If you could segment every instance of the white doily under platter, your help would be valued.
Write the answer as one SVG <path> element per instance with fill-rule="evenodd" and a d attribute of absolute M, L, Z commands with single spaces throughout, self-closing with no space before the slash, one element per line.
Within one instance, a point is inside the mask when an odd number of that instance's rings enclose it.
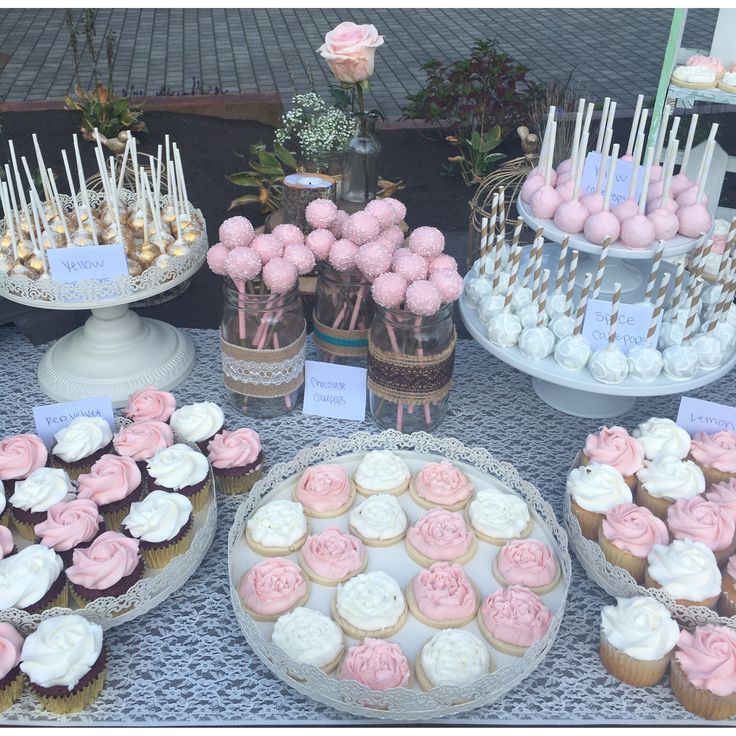
<path fill-rule="evenodd" d="M 498 461 L 485 449 L 468 447 L 456 439 L 442 439 L 423 432 L 406 435 L 389 430 L 378 434 L 360 432 L 344 438 L 327 439 L 317 446 L 300 451 L 292 461 L 276 465 L 257 483 L 238 509 L 228 539 L 228 566 L 230 578 L 230 596 L 235 616 L 250 646 L 264 663 L 276 676 L 301 693 L 339 710 L 354 714 L 382 719 L 411 721 L 438 718 L 476 708 L 496 701 L 524 679 L 539 665 L 551 649 L 563 618 L 571 577 L 571 566 L 565 531 L 557 523 L 553 511 L 533 485 L 523 480 L 510 464 Z M 546 601 L 554 611 L 547 636 L 528 649 L 523 657 L 509 657 L 494 651 L 497 669 L 467 686 L 442 686 L 425 693 L 418 689 L 396 688 L 378 693 L 354 681 L 341 681 L 312 666 L 296 663 L 266 638 L 265 632 L 273 626 L 257 623 L 243 610 L 237 590 L 239 580 L 253 555 L 243 543 L 246 522 L 262 503 L 284 495 L 299 475 L 309 466 L 326 461 L 357 463 L 363 453 L 377 449 L 387 449 L 400 453 L 408 463 L 436 461 L 445 458 L 457 463 L 465 472 L 477 473 L 476 486 L 484 478 L 522 497 L 527 502 L 540 537 L 553 547 L 560 566 L 561 580 L 552 595 L 554 602 Z M 390 639 L 405 645 L 402 636 L 410 638 L 418 634 L 405 635 L 405 628 Z M 421 636 L 426 639 L 428 634 L 422 630 Z"/>

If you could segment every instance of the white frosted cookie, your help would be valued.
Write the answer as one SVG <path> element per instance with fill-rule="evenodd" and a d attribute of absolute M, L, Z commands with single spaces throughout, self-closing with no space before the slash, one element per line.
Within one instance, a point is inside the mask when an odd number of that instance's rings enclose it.
<path fill-rule="evenodd" d="M 467 519 L 471 527 L 482 541 L 501 546 L 510 539 L 525 538 L 530 534 L 532 527 L 532 522 L 528 507 L 525 501 L 519 497 L 495 488 L 489 488 L 478 491 L 473 499 L 467 507 Z"/>
<path fill-rule="evenodd" d="M 279 499 L 268 503 L 260 507 L 248 521 L 246 525 L 246 541 L 253 550 L 265 556 L 285 556 L 301 548 L 306 540 L 309 531 L 306 517 L 300 503 L 283 499 Z"/>
<path fill-rule="evenodd" d="M 464 629 L 443 629 L 425 643 L 415 661 L 415 672 L 418 684 L 426 691 L 438 686 L 449 685 L 467 685 L 493 670 L 493 662 L 487 647 L 479 637 Z"/>
<path fill-rule="evenodd" d="M 410 481 L 411 475 L 409 468 L 403 460 L 392 452 L 386 451 L 373 451 L 366 454 L 360 463 L 353 478 L 358 492 L 364 495 L 383 494 L 399 495 L 407 489 Z"/>
<path fill-rule="evenodd" d="M 371 495 L 364 501 L 351 510 L 349 516 L 349 531 L 360 538 L 364 544 L 375 547 L 392 545 L 400 541 L 405 535 L 408 523 L 406 515 L 395 497 L 388 494 Z"/>
<path fill-rule="evenodd" d="M 299 607 L 279 617 L 274 626 L 271 638 L 272 642 L 285 652 L 290 658 L 299 663 L 314 665 L 327 673 L 333 671 L 337 666 L 344 650 L 343 637 L 339 627 L 330 618 L 315 610 L 304 607 Z"/>

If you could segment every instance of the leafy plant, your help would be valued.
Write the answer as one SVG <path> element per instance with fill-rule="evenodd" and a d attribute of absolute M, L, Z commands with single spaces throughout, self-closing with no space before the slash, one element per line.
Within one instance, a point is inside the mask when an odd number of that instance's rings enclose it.
<path fill-rule="evenodd" d="M 489 173 L 495 169 L 498 162 L 505 158 L 505 154 L 492 152 L 501 143 L 501 129 L 498 124 L 482 133 L 476 130 L 472 131 L 470 137 L 447 136 L 446 140 L 460 151 L 456 155 L 447 158 L 450 166 L 446 165 L 445 173 L 453 173 L 454 165 L 459 167 L 464 182 L 468 186 L 481 181 Z"/>

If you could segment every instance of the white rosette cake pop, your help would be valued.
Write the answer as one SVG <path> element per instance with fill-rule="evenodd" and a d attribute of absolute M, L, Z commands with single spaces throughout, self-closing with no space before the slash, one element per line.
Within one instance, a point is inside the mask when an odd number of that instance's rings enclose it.
<path fill-rule="evenodd" d="M 554 357 L 558 364 L 567 370 L 574 371 L 580 371 L 587 365 L 591 355 L 591 349 L 588 342 L 581 333 L 589 293 L 592 280 L 592 274 L 588 273 L 585 278 L 578 306 L 574 329 L 572 334 L 559 340 L 554 349 Z"/>
<path fill-rule="evenodd" d="M 591 356 L 589 366 L 592 375 L 599 382 L 609 384 L 617 384 L 622 382 L 628 374 L 628 364 L 626 356 L 616 344 L 616 336 L 618 320 L 618 312 L 621 290 L 621 283 L 615 283 L 612 299 L 612 304 L 608 342 L 606 346 L 595 351 Z"/>

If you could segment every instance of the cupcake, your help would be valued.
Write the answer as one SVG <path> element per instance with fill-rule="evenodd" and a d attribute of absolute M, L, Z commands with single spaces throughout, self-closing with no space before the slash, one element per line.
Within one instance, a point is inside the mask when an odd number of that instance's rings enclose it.
<path fill-rule="evenodd" d="M 3 712 L 19 700 L 23 687 L 23 675 L 19 666 L 24 639 L 11 623 L 0 623 L 0 712 Z"/>
<path fill-rule="evenodd" d="M 665 456 L 653 461 L 646 461 L 644 467 L 637 475 L 638 481 L 636 496 L 637 503 L 649 509 L 661 519 L 666 520 L 669 508 L 676 500 L 692 498 L 702 493 L 705 489 L 705 479 L 701 470 L 694 462 L 687 460 L 680 460 L 672 456 Z"/>
<path fill-rule="evenodd" d="M 0 560 L 0 609 L 18 608 L 32 614 L 40 613 L 45 610 L 57 607 L 66 607 L 68 598 L 62 559 L 52 550 L 45 546 L 36 544 L 24 548 L 11 556 Z"/>
<path fill-rule="evenodd" d="M 438 632 L 423 645 L 415 661 L 415 673 L 417 681 L 423 690 L 428 691 L 435 687 L 447 685 L 460 686 L 468 685 L 493 670 L 493 663 L 489 652 L 482 640 L 468 630 L 462 629 L 447 629 Z"/>
<path fill-rule="evenodd" d="M 30 541 L 35 541 L 36 537 L 34 526 L 46 520 L 48 511 L 53 505 L 73 497 L 74 488 L 67 473 L 63 469 L 43 467 L 35 471 L 25 480 L 16 482 L 15 491 L 10 500 L 12 519 L 21 536 Z"/>
<path fill-rule="evenodd" d="M 381 691 L 397 687 L 409 688 L 411 683 L 411 673 L 408 659 L 397 643 L 373 638 L 365 638 L 362 642 L 350 647 L 341 664 L 338 676 L 340 680 L 354 680 L 371 689 Z"/>
<path fill-rule="evenodd" d="M 689 454 L 691 441 L 689 434 L 672 420 L 665 418 L 652 418 L 641 424 L 632 432 L 632 436 L 638 440 L 644 450 L 645 458 L 649 460 L 658 460 L 665 456 L 683 459 Z"/>
<path fill-rule="evenodd" d="M 582 534 L 587 538 L 596 541 L 602 521 L 606 512 L 623 503 L 631 503 L 632 493 L 622 474 L 613 467 L 596 463 L 574 467 L 568 474 L 566 485 L 567 492 L 570 496 L 571 510 L 579 522 Z"/>
<path fill-rule="evenodd" d="M 720 615 L 727 617 L 736 616 L 736 555 L 730 558 L 723 573 L 722 580 L 722 590 L 717 609 Z"/>
<path fill-rule="evenodd" d="M 438 463 L 429 463 L 425 465 L 412 477 L 409 487 L 410 494 L 416 503 L 423 508 L 428 509 L 439 507 L 452 511 L 459 511 L 465 508 L 474 488 L 472 481 L 454 465 L 444 460 Z"/>
<path fill-rule="evenodd" d="M 337 624 L 328 617 L 318 611 L 303 607 L 299 607 L 279 617 L 274 626 L 270 640 L 283 651 L 292 660 L 298 663 L 313 665 L 328 674 L 336 669 L 344 649 L 343 635 Z"/>
<path fill-rule="evenodd" d="M 669 534 L 665 523 L 646 508 L 630 503 L 623 503 L 607 512 L 601 524 L 598 541 L 605 557 L 610 563 L 628 571 L 638 583 L 643 583 L 647 564 L 647 557 L 655 543 L 665 545 L 669 543 Z"/>
<path fill-rule="evenodd" d="M 713 434 L 697 433 L 691 441 L 690 456 L 702 470 L 708 484 L 715 484 L 736 478 L 736 432 L 726 431 L 725 430 Z"/>
<path fill-rule="evenodd" d="M 492 569 L 495 578 L 502 586 L 521 585 L 526 586 L 539 595 L 546 594 L 555 588 L 560 578 L 560 571 L 554 552 L 546 543 L 533 539 L 510 541 L 500 549 L 493 562 Z"/>
<path fill-rule="evenodd" d="M 616 426 L 610 428 L 603 426 L 598 433 L 589 434 L 586 440 L 583 455 L 583 464 L 597 463 L 612 466 L 621 473 L 628 486 L 634 491 L 636 485 L 636 473 L 643 467 L 644 449 L 641 443 L 636 439 L 632 438 L 624 428 Z"/>
<path fill-rule="evenodd" d="M 496 545 L 501 546 L 510 539 L 527 537 L 531 532 L 533 525 L 527 504 L 522 498 L 495 488 L 488 488 L 477 492 L 475 497 L 470 503 L 467 508 L 466 518 L 477 537 L 483 541 Z"/>
<path fill-rule="evenodd" d="M 402 540 L 406 533 L 408 522 L 406 515 L 396 498 L 388 494 L 378 494 L 369 497 L 350 511 L 349 516 L 349 530 L 365 544 L 374 547 L 381 547 L 390 546 Z"/>
<path fill-rule="evenodd" d="M 78 479 L 78 498 L 89 500 L 97 505 L 109 529 L 119 529 L 133 502 L 140 500 L 143 488 L 142 475 L 136 462 L 131 458 L 118 455 L 106 454 L 101 457 L 92 467 L 89 473 L 81 474 Z"/>
<path fill-rule="evenodd" d="M 478 625 L 481 632 L 488 642 L 497 650 L 514 656 L 523 656 L 530 646 L 544 638 L 550 627 L 552 614 L 539 597 L 527 587 L 514 585 L 507 588 L 499 588 L 484 599 L 478 613 Z"/>
<path fill-rule="evenodd" d="M 378 494 L 400 495 L 408 488 L 411 476 L 410 471 L 404 460 L 390 451 L 371 451 L 364 456 L 355 472 L 354 482 L 358 492 L 367 496 Z"/>
<path fill-rule="evenodd" d="M 55 444 L 52 448 L 52 464 L 65 470 L 74 481 L 80 474 L 90 472 L 92 465 L 103 455 L 112 451 L 112 443 L 113 433 L 107 421 L 99 417 L 77 417 L 68 425 L 54 435 Z"/>
<path fill-rule="evenodd" d="M 660 588 L 667 592 L 681 605 L 688 606 L 695 605 L 714 608 L 721 592 L 721 575 L 713 552 L 704 543 L 685 540 L 676 540 L 667 546 L 655 544 L 648 556 L 648 565 L 645 575 L 645 586 L 651 588 Z"/>
<path fill-rule="evenodd" d="M 181 407 L 172 413 L 169 421 L 170 425 L 180 440 L 196 443 L 202 452 L 207 452 L 207 446 L 214 436 L 223 430 L 224 420 L 224 414 L 221 408 L 213 402 L 201 402 Z"/>
<path fill-rule="evenodd" d="M 153 385 L 149 385 L 129 395 L 126 408 L 122 411 L 123 415 L 134 422 L 151 420 L 163 422 L 168 422 L 170 418 L 176 409 L 176 400 L 171 393 L 159 390 Z"/>
<path fill-rule="evenodd" d="M 682 705 L 689 711 L 707 720 L 725 720 L 736 714 L 736 631 L 726 627 L 707 624 L 695 628 L 694 632 L 682 630 L 673 659 L 670 681 L 673 692 Z"/>
<path fill-rule="evenodd" d="M 275 621 L 283 614 L 305 604 L 309 596 L 309 587 L 298 565 L 285 558 L 271 558 L 252 566 L 243 576 L 239 586 L 239 592 L 245 611 L 254 619 L 260 621 Z"/>
<path fill-rule="evenodd" d="M 617 606 L 605 606 L 601 612 L 600 658 L 607 671 L 621 681 L 635 687 L 652 687 L 663 680 L 670 663 L 671 653 L 677 643 L 680 631 L 678 626 L 665 606 L 654 598 L 641 596 L 630 598 L 617 598 Z"/>
<path fill-rule="evenodd" d="M 248 428 L 242 428 L 232 431 L 224 430 L 215 436 L 208 444 L 207 449 L 209 462 L 211 463 L 215 477 L 224 493 L 229 495 L 248 492 L 261 476 L 264 459 L 260 439 L 258 433 Z"/>
<path fill-rule="evenodd" d="M 77 614 L 68 614 L 47 619 L 41 622 L 35 632 L 29 634 L 23 645 L 20 668 L 26 675 L 31 691 L 45 709 L 56 714 L 66 714 L 78 712 L 92 703 L 100 693 L 104 685 L 106 669 L 106 652 L 103 642 L 102 628 Z"/>
<path fill-rule="evenodd" d="M 705 498 L 709 501 L 713 502 L 736 518 L 736 479 L 731 480 L 711 485 L 705 493 Z"/>
<path fill-rule="evenodd" d="M 142 501 L 133 503 L 129 513 L 123 520 L 122 525 L 130 536 L 140 541 L 140 547 L 146 566 L 153 568 L 163 568 L 176 556 L 182 554 L 189 548 L 193 534 L 193 511 L 191 502 L 187 497 L 179 493 L 159 490 L 153 490 Z"/>
<path fill-rule="evenodd" d="M 410 582 L 406 589 L 406 597 L 409 610 L 415 618 L 425 625 L 440 629 L 464 627 L 473 619 L 477 610 L 480 596 L 461 565 L 442 562 L 433 564 L 428 570 L 420 571 Z"/>
<path fill-rule="evenodd" d="M 246 525 L 246 541 L 251 548 L 259 554 L 270 557 L 277 557 L 286 556 L 300 549 L 306 540 L 309 532 L 307 521 L 301 504 L 284 499 L 280 499 L 269 502 L 257 509 Z"/>
<path fill-rule="evenodd" d="M 72 559 L 72 552 L 75 548 L 87 546 L 98 534 L 103 520 L 99 513 L 98 507 L 91 501 L 77 498 L 67 501 L 63 501 L 52 506 L 48 511 L 46 519 L 34 527 L 35 533 L 41 544 L 52 549 L 60 555 L 65 564 L 69 564 Z"/>
<path fill-rule="evenodd" d="M 0 483 L 0 524 L 5 526 L 9 523 L 10 517 L 10 511 L 7 502 L 4 490 L 4 488 Z"/>
<path fill-rule="evenodd" d="M 65 571 L 72 595 L 81 607 L 101 597 L 116 597 L 121 596 L 143 577 L 144 562 L 139 549 L 140 544 L 139 540 L 115 531 L 107 531 L 100 535 L 87 547 L 73 550 L 72 565 Z"/>
<path fill-rule="evenodd" d="M 436 561 L 446 561 L 466 564 L 475 554 L 477 545 L 475 537 L 465 524 L 462 514 L 448 511 L 441 508 L 435 508 L 419 518 L 415 524 L 408 529 L 406 537 L 406 547 L 408 555 L 418 564 L 428 568 Z"/>
<path fill-rule="evenodd" d="M 8 527 L 4 526 L 0 526 L 0 560 L 8 557 L 17 552 L 17 548 L 12 533 Z"/>
<path fill-rule="evenodd" d="M 356 495 L 355 487 L 350 480 L 344 467 L 336 464 L 323 464 L 307 468 L 298 481 L 294 493 L 294 500 L 301 503 L 307 515 L 317 518 L 332 518 L 342 515 L 351 507 Z"/>
<path fill-rule="evenodd" d="M 0 441 L 0 480 L 4 486 L 6 496 L 12 495 L 16 481 L 26 479 L 36 470 L 45 466 L 48 459 L 48 452 L 40 438 L 32 434 L 22 434 L 9 437 Z M 2 511 L 0 511 L 0 522 L 2 519 Z"/>
<path fill-rule="evenodd" d="M 114 436 L 113 445 L 116 453 L 121 456 L 129 458 L 136 462 L 144 478 L 147 471 L 146 464 L 158 451 L 174 445 L 174 437 L 172 429 L 166 423 L 156 420 L 145 420 L 136 422 L 122 427 Z"/>
<path fill-rule="evenodd" d="M 724 566 L 729 558 L 736 550 L 736 519 L 727 511 L 723 510 L 715 503 L 699 496 L 688 499 L 680 499 L 670 506 L 667 515 L 667 525 L 673 539 L 700 541 L 713 551 L 719 566 Z"/>
<path fill-rule="evenodd" d="M 210 468 L 206 456 L 185 444 L 176 444 L 158 451 L 147 463 L 147 470 L 149 477 L 149 490 L 175 491 L 189 499 L 195 513 L 199 512 L 205 505 L 210 488 Z"/>
<path fill-rule="evenodd" d="M 360 574 L 337 586 L 332 605 L 332 615 L 335 621 L 347 636 L 359 640 L 368 637 L 384 639 L 393 636 L 403 627 L 407 616 L 407 606 L 398 583 L 384 571 L 376 571 Z"/>
<path fill-rule="evenodd" d="M 334 586 L 365 570 L 367 563 L 367 554 L 364 546 L 360 539 L 354 535 L 341 532 L 337 527 L 331 527 L 318 534 L 308 536 L 300 552 L 300 564 L 309 579 L 321 585 Z"/>

